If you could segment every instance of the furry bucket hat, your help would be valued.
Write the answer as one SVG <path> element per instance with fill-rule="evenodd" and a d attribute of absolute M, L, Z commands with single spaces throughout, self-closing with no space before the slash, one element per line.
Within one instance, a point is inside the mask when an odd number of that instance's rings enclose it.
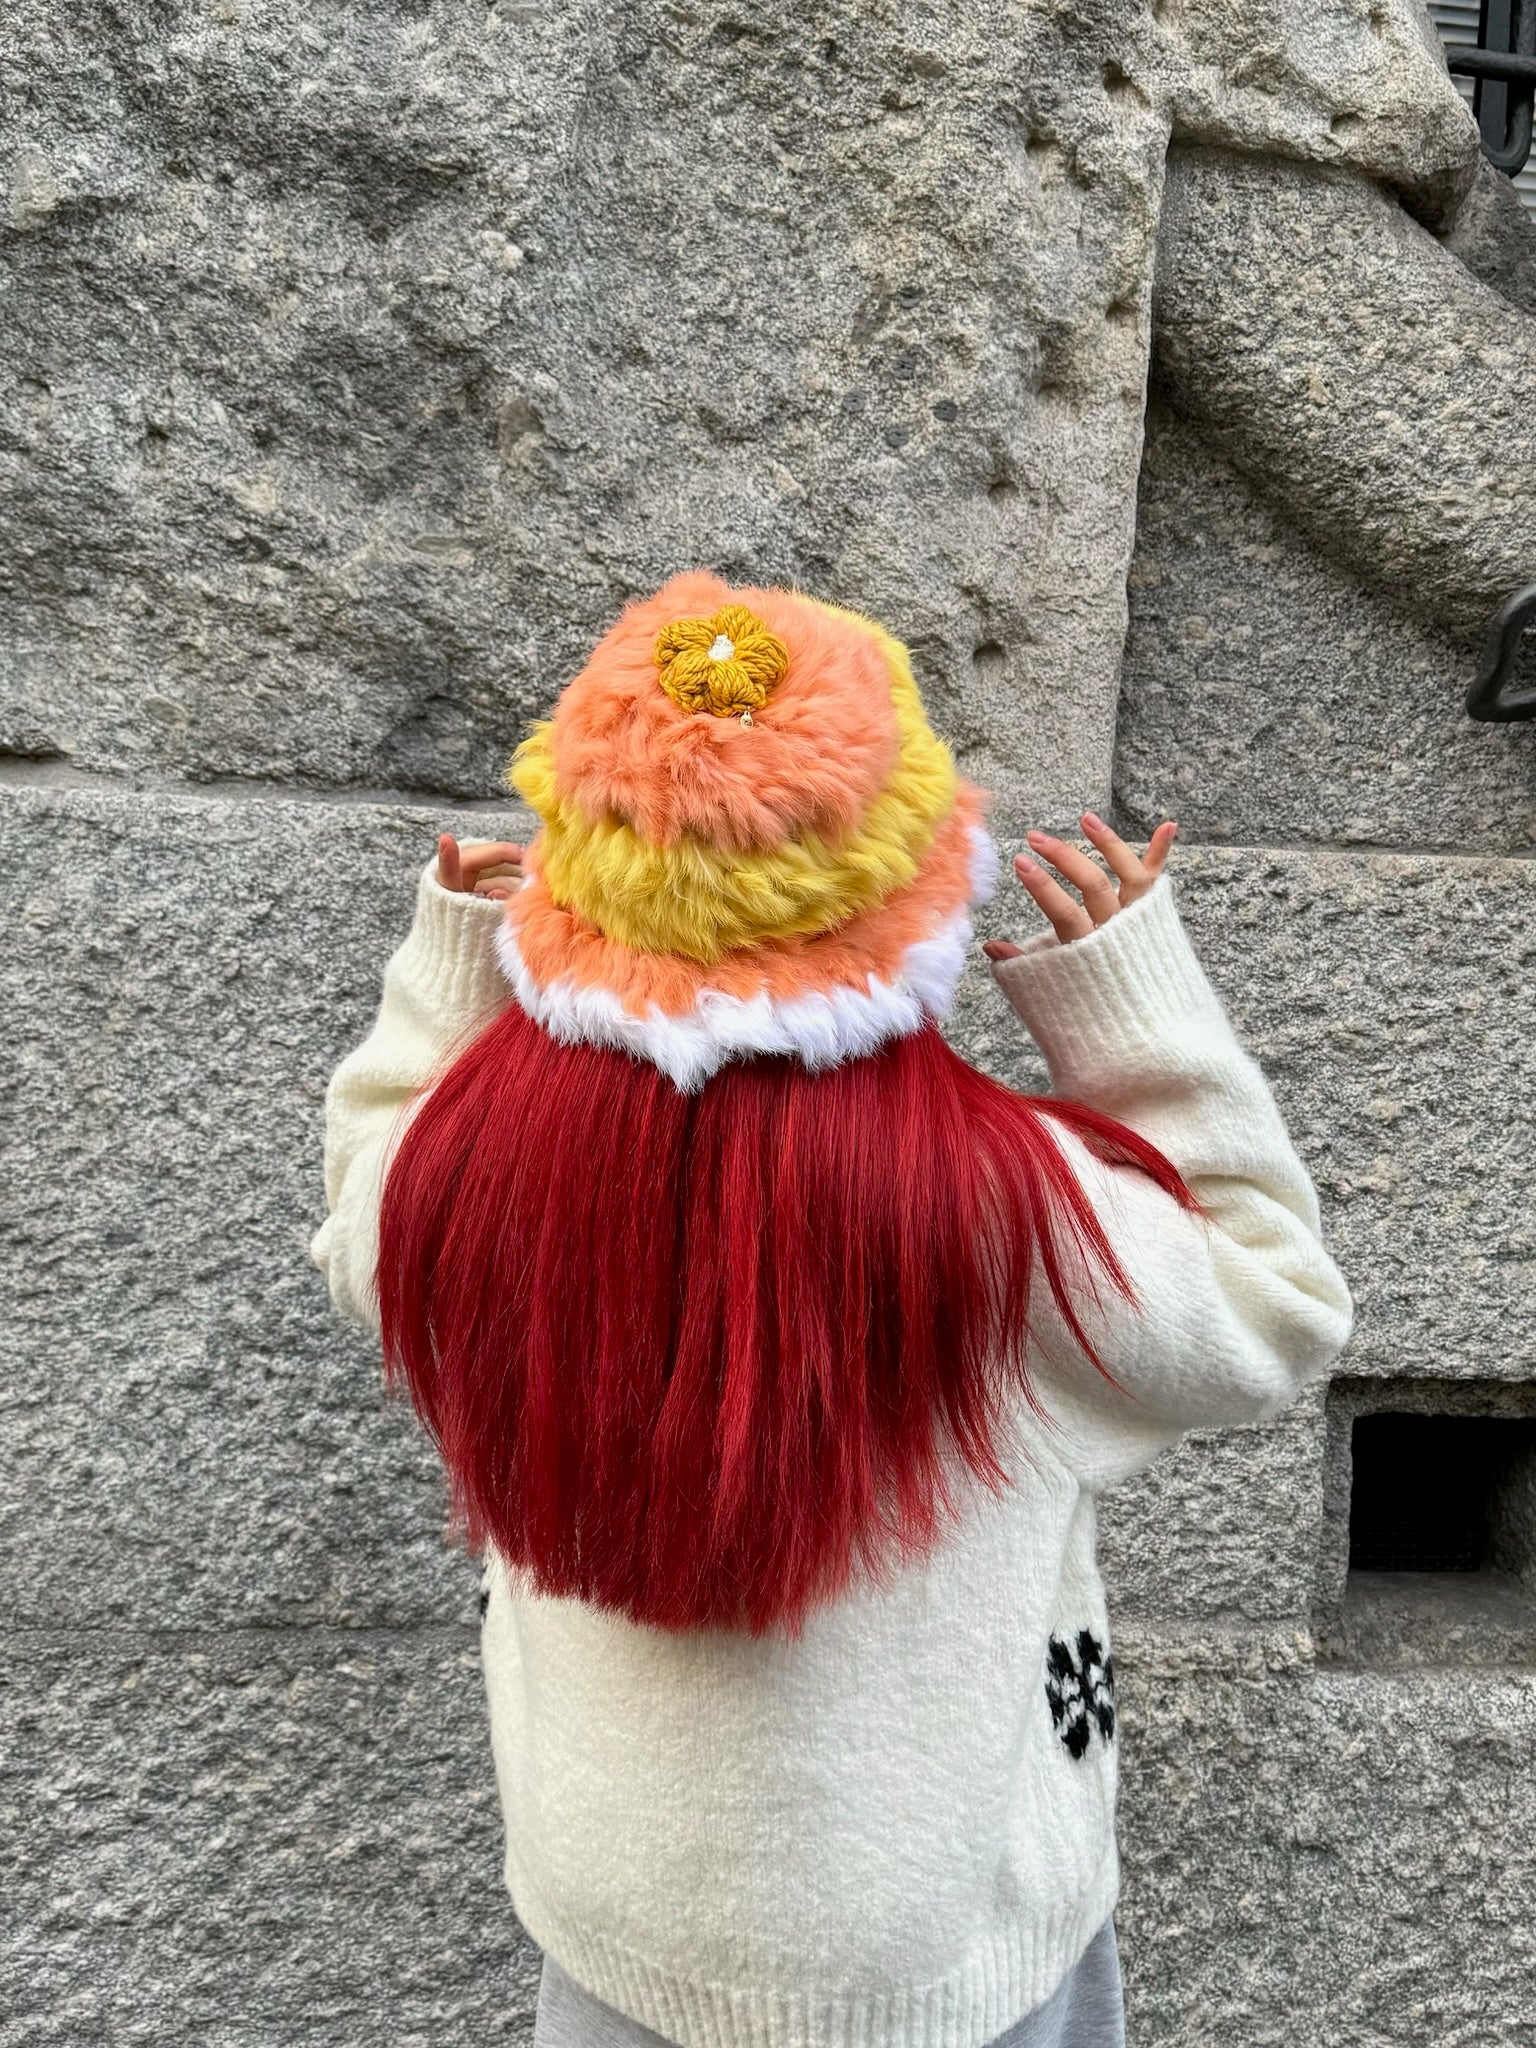
<path fill-rule="evenodd" d="M 837 1066 L 948 1012 L 972 932 L 967 908 L 992 893 L 997 855 L 981 822 L 982 794 L 959 778 L 951 755 L 927 722 L 906 649 L 873 620 L 787 589 L 730 587 L 709 572 L 678 574 L 651 597 L 630 604 L 514 757 L 510 780 L 542 820 L 498 940 L 501 961 L 522 1008 L 558 1040 L 627 1049 L 691 1092 L 734 1056 L 792 1054 L 811 1069 Z"/>

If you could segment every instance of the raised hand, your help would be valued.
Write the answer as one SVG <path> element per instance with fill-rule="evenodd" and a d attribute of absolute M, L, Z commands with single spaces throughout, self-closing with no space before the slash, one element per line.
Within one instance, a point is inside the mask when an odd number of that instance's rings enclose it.
<path fill-rule="evenodd" d="M 1027 833 L 1028 845 L 1081 892 L 1079 902 L 1046 869 L 1020 853 L 1013 866 L 1018 879 L 1050 922 L 1062 944 L 1084 937 L 1150 889 L 1167 862 L 1178 826 L 1169 820 L 1156 827 L 1144 854 L 1139 856 L 1092 811 L 1080 814 L 1084 834 L 1104 860 L 1107 869 L 1075 847 L 1040 830 Z M 995 940 L 984 943 L 983 951 L 994 963 L 1017 956 L 1022 949 L 1008 941 Z"/>
<path fill-rule="evenodd" d="M 514 893 L 521 883 L 523 848 L 512 842 L 489 842 L 460 846 L 453 836 L 445 833 L 439 837 L 436 878 L 442 887 L 456 893 L 471 893 L 497 900 L 504 900 Z"/>

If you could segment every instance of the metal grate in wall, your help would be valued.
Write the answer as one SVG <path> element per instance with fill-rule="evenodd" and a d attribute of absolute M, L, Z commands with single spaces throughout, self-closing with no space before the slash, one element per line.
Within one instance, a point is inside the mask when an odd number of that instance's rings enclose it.
<path fill-rule="evenodd" d="M 1429 13 L 1445 46 L 1475 46 L 1479 42 L 1480 0 L 1429 0 Z M 1531 161 L 1512 181 L 1530 214 L 1536 218 L 1536 151 Z M 1471 109 L 1476 81 L 1468 77 L 1453 76 L 1453 82 Z"/>

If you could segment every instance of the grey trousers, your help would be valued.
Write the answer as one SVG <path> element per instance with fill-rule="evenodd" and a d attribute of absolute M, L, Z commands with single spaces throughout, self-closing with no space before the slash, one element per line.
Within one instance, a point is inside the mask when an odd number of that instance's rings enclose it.
<path fill-rule="evenodd" d="M 992 2043 L 990 2048 L 1125 2048 L 1122 1987 L 1113 1920 L 1108 1920 L 1048 2001 L 1027 2014 Z M 543 1964 L 534 2034 L 534 2048 L 671 2048 L 664 2038 L 612 2009 L 579 1986 L 546 1955 Z"/>

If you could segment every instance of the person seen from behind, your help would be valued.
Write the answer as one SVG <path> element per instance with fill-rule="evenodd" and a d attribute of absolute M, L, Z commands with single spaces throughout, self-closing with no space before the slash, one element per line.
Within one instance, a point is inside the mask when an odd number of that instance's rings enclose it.
<path fill-rule="evenodd" d="M 1320 1241 L 1317 1198 L 1257 1064 L 1243 1049 L 1183 930 L 1169 868 L 1171 822 L 1138 854 L 1090 812 L 1081 821 L 1096 856 L 1038 831 L 1014 869 L 1047 927 L 985 948 L 999 988 L 1046 1058 L 1052 1094 L 1024 1097 L 973 1069 L 940 1035 L 996 865 L 982 804 L 928 724 L 904 647 L 870 619 L 804 595 L 685 573 L 626 609 L 517 754 L 512 781 L 541 820 L 530 846 L 439 844 L 369 1037 L 337 1070 L 326 1099 L 327 1216 L 313 1247 L 340 1310 L 369 1322 L 442 1454 L 458 1527 L 484 1564 L 483 1665 L 513 1904 L 543 1954 L 537 2048 L 985 2048 L 1117 2048 L 1125 2036 L 1115 1934 L 1117 1740 L 1110 1631 L 1093 1542 L 1097 1500 L 1191 1430 L 1270 1418 L 1331 1365 L 1350 1333 L 1350 1295 Z"/>

